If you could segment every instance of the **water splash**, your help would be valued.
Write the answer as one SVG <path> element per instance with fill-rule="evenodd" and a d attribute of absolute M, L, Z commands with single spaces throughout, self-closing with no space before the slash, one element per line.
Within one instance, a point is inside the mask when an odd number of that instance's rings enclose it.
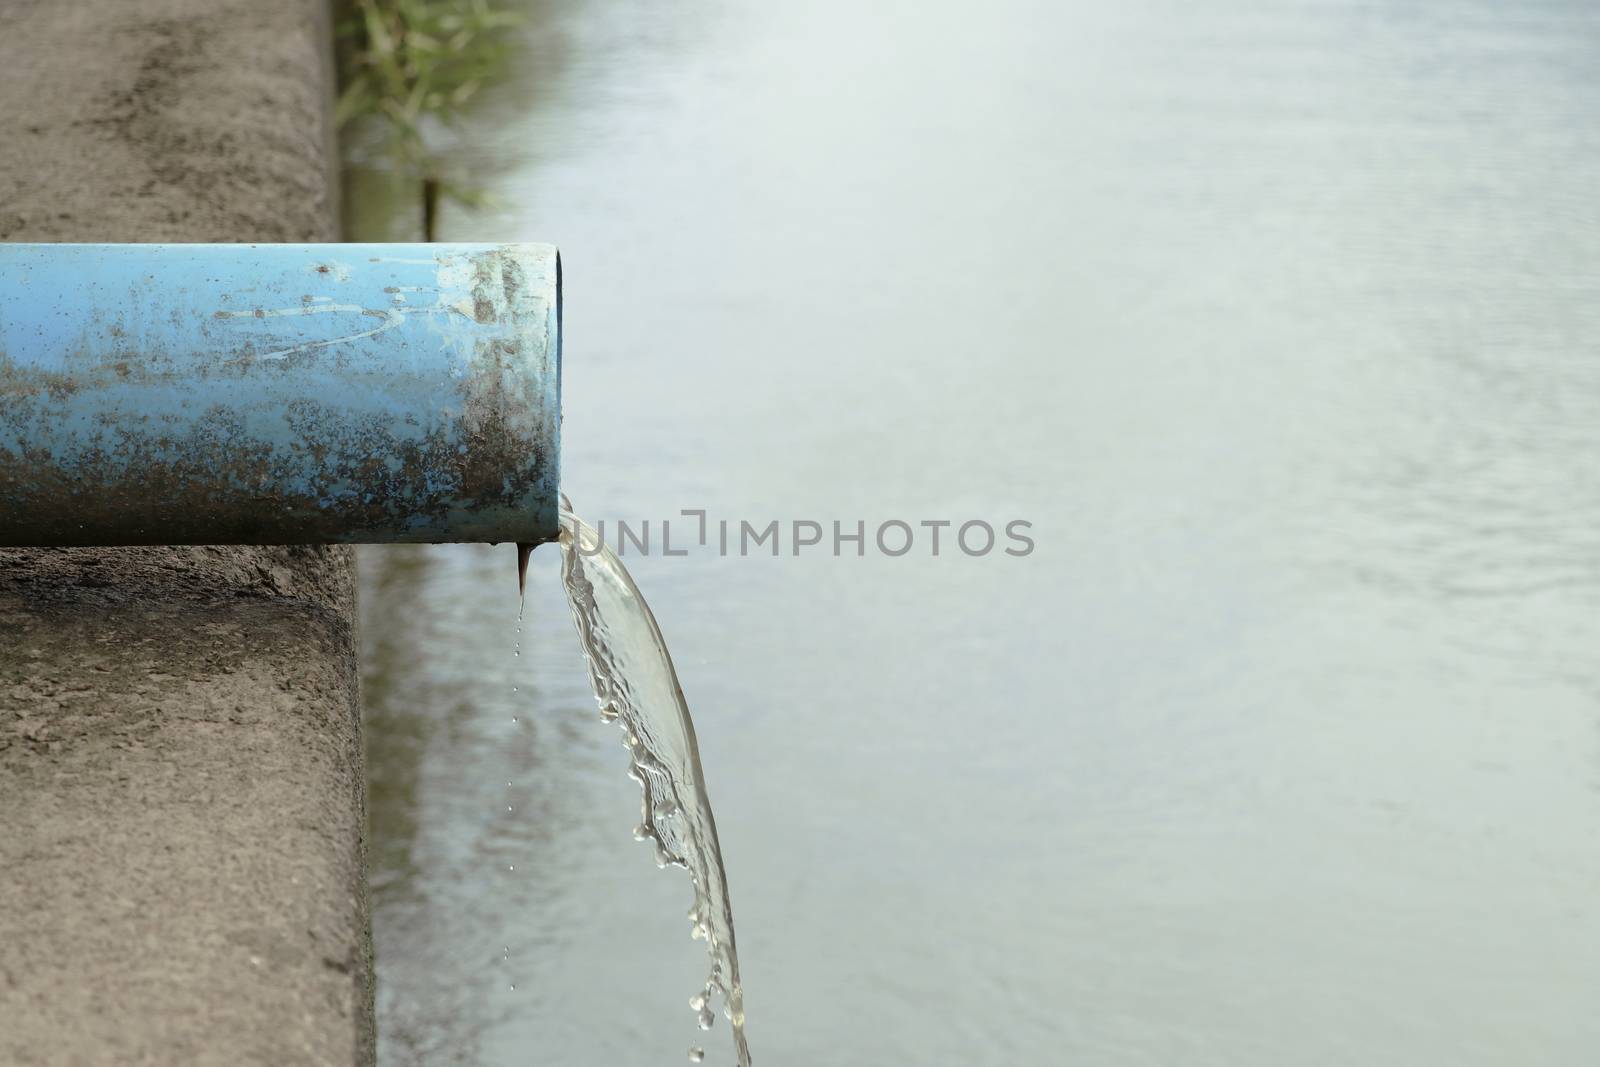
<path fill-rule="evenodd" d="M 714 1004 L 718 997 L 731 1024 L 739 1067 L 749 1067 L 751 1060 L 744 1033 L 744 1015 L 731 907 L 715 823 L 704 781 L 693 723 L 665 643 L 651 611 L 619 559 L 604 544 L 603 538 L 574 514 L 563 495 L 560 538 L 563 582 L 588 665 L 602 720 L 615 723 L 623 730 L 630 757 L 630 776 L 642 787 L 642 816 L 634 837 L 655 844 L 657 866 L 686 868 L 693 882 L 693 905 L 689 912 L 692 937 L 705 939 L 711 967 L 704 987 L 689 1001 L 701 1029 L 710 1029 L 715 1018 Z M 694 1048 L 689 1059 L 699 1063 L 701 1049 Z"/>

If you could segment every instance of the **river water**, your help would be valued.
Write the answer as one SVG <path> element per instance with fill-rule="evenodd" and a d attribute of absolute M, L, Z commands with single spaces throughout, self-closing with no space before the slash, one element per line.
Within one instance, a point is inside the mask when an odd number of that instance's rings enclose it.
<path fill-rule="evenodd" d="M 1576 2 L 899 3 L 568 0 L 532 3 L 524 61 L 458 134 L 460 157 L 499 204 L 443 216 L 443 240 L 553 240 L 566 265 L 564 483 L 591 519 L 842 520 L 1032 522 L 1029 556 L 869 552 L 628 557 L 671 647 L 695 717 L 737 914 L 746 1009 L 758 1063 L 1239 1066 L 1592 1065 L 1600 1035 L 1600 466 L 1600 7 Z M 513 547 L 365 550 L 362 586 L 382 1062 L 401 1064 L 684 1063 L 688 991 L 704 982 L 704 953 L 685 937 L 686 889 L 629 836 L 640 803 L 614 730 L 597 723 L 551 548 L 536 552 L 519 636 Z M 725 1031 L 706 1036 L 707 1062 L 730 1060 Z"/>

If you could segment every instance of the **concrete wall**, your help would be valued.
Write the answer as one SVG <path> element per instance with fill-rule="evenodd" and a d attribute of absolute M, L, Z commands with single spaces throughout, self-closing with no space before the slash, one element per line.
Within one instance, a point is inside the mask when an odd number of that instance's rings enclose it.
<path fill-rule="evenodd" d="M 159 548 L 155 549 L 0 551 L 0 1064 L 362 1064 L 372 1059 L 370 943 L 364 882 L 363 803 L 351 559 L 348 551 L 264 548 Z M 3 0 L 0 24 L 0 239 L 15 241 L 336 241 L 325 0 Z"/>

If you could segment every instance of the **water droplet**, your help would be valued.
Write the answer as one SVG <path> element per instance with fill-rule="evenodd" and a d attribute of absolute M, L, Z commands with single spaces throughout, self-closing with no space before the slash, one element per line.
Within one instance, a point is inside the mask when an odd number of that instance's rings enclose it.
<path fill-rule="evenodd" d="M 513 871 L 514 873 L 515 869 L 514 865 L 508 865 L 508 871 Z"/>
<path fill-rule="evenodd" d="M 699 1009 L 697 1020 L 697 1024 L 701 1030 L 710 1030 L 714 1024 L 715 1014 L 709 1005 Z"/>
<path fill-rule="evenodd" d="M 635 826 L 632 832 L 634 840 L 639 841 L 645 841 L 651 836 L 647 827 L 643 823 Z"/>
<path fill-rule="evenodd" d="M 673 858 L 664 847 L 658 845 L 656 851 L 656 863 L 659 868 L 664 868 L 668 866 L 673 862 Z"/>
<path fill-rule="evenodd" d="M 516 725 L 519 721 L 519 718 L 516 716 L 511 716 L 511 722 Z"/>
<path fill-rule="evenodd" d="M 600 717 L 603 722 L 613 722 L 619 717 L 620 713 L 614 704 L 607 703 L 600 707 Z"/>
<path fill-rule="evenodd" d="M 513 992 L 516 990 L 516 985 L 512 982 L 509 986 L 509 990 Z"/>
<path fill-rule="evenodd" d="M 506 809 L 508 813 L 514 812 L 513 806 L 507 805 Z"/>
<path fill-rule="evenodd" d="M 688 1058 L 690 1062 L 699 1063 L 703 1061 L 704 1055 L 704 1049 L 697 1047 L 691 1047 L 688 1051 Z"/>
<path fill-rule="evenodd" d="M 702 1010 L 707 1004 L 707 997 L 705 993 L 700 993 L 690 998 L 689 1003 L 691 1010 L 698 1012 Z"/>
<path fill-rule="evenodd" d="M 520 649 L 514 650 L 514 656 L 520 657 L 520 650 L 518 650 Z"/>
<path fill-rule="evenodd" d="M 512 688 L 512 692 L 514 693 L 518 692 L 518 687 L 514 686 Z"/>

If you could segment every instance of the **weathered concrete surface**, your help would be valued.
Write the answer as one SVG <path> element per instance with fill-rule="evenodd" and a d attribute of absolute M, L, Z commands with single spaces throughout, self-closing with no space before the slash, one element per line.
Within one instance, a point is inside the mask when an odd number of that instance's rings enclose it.
<path fill-rule="evenodd" d="M 360 1064 L 371 1060 L 371 983 L 362 837 L 363 809 L 351 561 L 345 550 L 148 548 L 111 550 L 0 551 L 0 1064 Z M 3 0 L 0 24 L 0 239 L 39 241 L 310 241 L 335 239 L 325 0 Z"/>

